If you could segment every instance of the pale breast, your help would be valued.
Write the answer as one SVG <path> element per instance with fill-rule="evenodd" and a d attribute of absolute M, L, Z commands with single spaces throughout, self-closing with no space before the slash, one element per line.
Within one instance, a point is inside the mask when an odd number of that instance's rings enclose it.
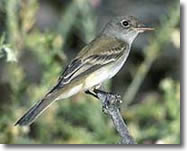
<path fill-rule="evenodd" d="M 86 90 L 91 88 L 105 81 L 106 80 L 111 78 L 117 74 L 122 67 L 126 60 L 129 54 L 130 49 L 128 49 L 117 61 L 103 67 L 96 71 L 90 75 L 85 79 L 84 88 Z"/>
<path fill-rule="evenodd" d="M 110 70 L 109 75 L 108 79 L 109 77 L 109 79 L 116 75 L 123 66 L 126 61 L 130 51 L 130 49 L 128 49 L 117 61 L 112 64 L 111 65 L 109 70 Z"/>

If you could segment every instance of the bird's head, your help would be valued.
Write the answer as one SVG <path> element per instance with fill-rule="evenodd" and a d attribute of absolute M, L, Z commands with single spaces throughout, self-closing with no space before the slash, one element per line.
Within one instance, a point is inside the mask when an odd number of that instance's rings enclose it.
<path fill-rule="evenodd" d="M 121 17 L 116 17 L 114 18 L 105 26 L 104 30 L 104 34 L 108 35 L 109 36 L 114 36 L 114 37 L 129 43 L 131 44 L 135 38 L 136 38 L 138 34 L 143 32 L 146 31 L 154 30 L 153 28 L 147 27 L 139 21 L 139 20 L 132 16 L 119 16 Z"/>

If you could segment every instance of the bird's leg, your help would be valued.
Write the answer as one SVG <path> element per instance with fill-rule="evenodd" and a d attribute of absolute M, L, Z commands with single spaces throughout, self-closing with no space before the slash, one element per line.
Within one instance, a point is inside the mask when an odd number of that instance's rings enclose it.
<path fill-rule="evenodd" d="M 85 93 L 90 95 L 98 99 L 99 99 L 95 92 L 94 93 L 94 89 L 98 89 L 102 87 L 103 89 L 102 84 L 99 84 L 97 85 L 91 89 L 85 91 Z"/>
<path fill-rule="evenodd" d="M 86 90 L 85 93 L 93 96 L 97 98 L 98 100 L 98 96 L 92 91 L 94 90 Z"/>

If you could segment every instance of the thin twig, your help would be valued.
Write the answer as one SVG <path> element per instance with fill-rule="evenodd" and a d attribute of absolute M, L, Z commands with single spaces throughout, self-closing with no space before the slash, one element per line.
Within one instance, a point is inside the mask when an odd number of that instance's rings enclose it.
<path fill-rule="evenodd" d="M 119 95 L 117 95 L 109 93 L 99 90 L 95 90 L 94 92 L 95 92 L 99 100 L 101 100 L 103 108 L 103 112 L 104 112 L 110 116 L 113 122 L 115 128 L 121 137 L 120 145 L 121 144 L 135 144 L 135 142 L 130 134 L 129 134 L 127 126 L 124 121 L 121 115 L 119 110 L 119 106 L 121 102 L 121 99 Z"/>

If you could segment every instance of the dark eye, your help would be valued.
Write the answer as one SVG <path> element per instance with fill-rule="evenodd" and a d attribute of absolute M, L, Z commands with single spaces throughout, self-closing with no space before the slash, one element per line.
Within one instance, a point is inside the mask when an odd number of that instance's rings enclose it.
<path fill-rule="evenodd" d="M 124 20 L 120 23 L 125 27 L 129 27 L 129 22 L 125 20 Z"/>

